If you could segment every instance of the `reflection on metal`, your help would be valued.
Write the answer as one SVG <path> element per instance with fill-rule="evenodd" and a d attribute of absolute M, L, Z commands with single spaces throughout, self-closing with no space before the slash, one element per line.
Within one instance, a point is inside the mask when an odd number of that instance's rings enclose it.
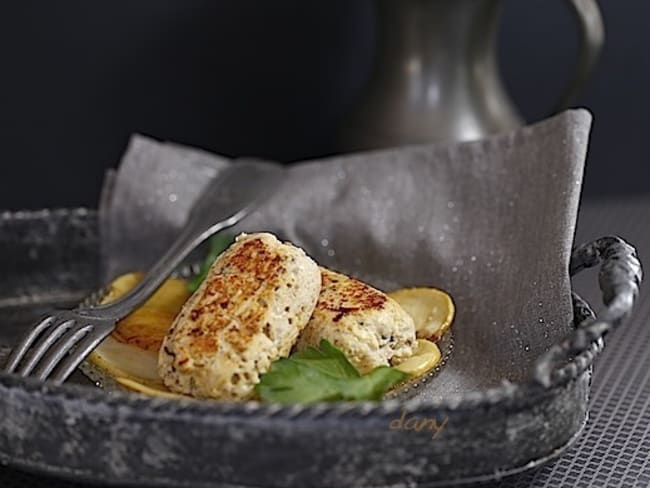
<path fill-rule="evenodd" d="M 375 71 L 358 105 L 343 125 L 340 150 L 367 149 L 441 140 L 472 140 L 519 126 L 523 122 L 503 88 L 497 65 L 496 38 L 502 0 L 376 0 L 379 39 Z M 569 105 L 588 78 L 598 58 L 604 39 L 603 21 L 596 0 L 567 0 L 574 12 L 580 27 L 582 44 L 574 76 L 555 108 L 559 110 Z"/>

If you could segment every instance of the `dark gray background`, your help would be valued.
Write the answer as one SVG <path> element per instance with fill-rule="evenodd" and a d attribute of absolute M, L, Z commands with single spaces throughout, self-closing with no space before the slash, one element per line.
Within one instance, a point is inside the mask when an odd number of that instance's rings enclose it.
<path fill-rule="evenodd" d="M 1 151 L 0 208 L 36 208 L 44 206 L 95 205 L 104 169 L 117 163 L 130 134 L 134 131 L 197 146 L 228 155 L 257 155 L 288 161 L 328 154 L 334 150 L 334 136 L 341 117 L 362 88 L 372 62 L 375 33 L 371 0 L 292 1 L 202 0 L 24 1 L 3 2 L 0 8 L 0 145 Z M 648 110 L 650 69 L 648 20 L 650 4 L 639 0 L 623 2 L 601 1 L 607 29 L 607 45 L 594 79 L 576 104 L 591 108 L 595 117 L 585 190 L 588 196 L 647 191 L 644 143 L 650 123 Z M 559 93 L 575 59 L 577 39 L 572 19 L 562 0 L 506 0 L 499 48 L 504 78 L 515 101 L 529 121 L 542 118 Z"/>

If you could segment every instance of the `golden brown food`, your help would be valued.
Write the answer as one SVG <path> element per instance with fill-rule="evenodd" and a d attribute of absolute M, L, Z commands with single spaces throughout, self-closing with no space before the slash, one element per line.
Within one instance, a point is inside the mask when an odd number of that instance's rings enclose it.
<path fill-rule="evenodd" d="M 182 279 L 170 278 L 140 307 L 123 319 L 119 321 L 112 336 L 120 342 L 133 345 L 146 350 L 158 351 L 165 335 L 182 306 L 190 296 L 186 281 Z M 119 298 L 141 281 L 143 273 L 130 273 L 121 276 L 112 283 L 102 303 L 108 303 Z"/>
<path fill-rule="evenodd" d="M 392 299 L 385 294 L 360 281 L 321 267 L 322 283 L 321 292 L 315 309 L 309 322 L 298 338 L 297 348 L 301 349 L 309 345 L 317 346 L 322 339 L 326 339 L 339 348 L 361 373 L 367 373 L 376 367 L 396 364 L 411 354 L 416 341 L 416 334 L 413 319 Z"/>
<path fill-rule="evenodd" d="M 140 381 L 150 385 L 163 385 L 158 375 L 158 351 L 167 332 L 190 294 L 185 279 L 169 278 L 142 306 L 116 324 L 116 328 L 91 354 L 88 359 L 88 373 L 92 375 L 93 379 L 103 381 L 104 375 L 115 378 L 120 377 Z M 112 282 L 101 303 L 109 303 L 123 296 L 142 280 L 143 273 L 128 273 L 117 278 Z"/>
<path fill-rule="evenodd" d="M 299 334 L 307 323 L 314 309 L 321 287 L 321 276 L 317 265 L 300 249 L 290 244 L 283 244 L 268 232 L 242 236 L 216 260 L 202 285 L 188 300 L 166 335 L 159 353 L 159 372 L 166 386 L 172 391 L 197 397 L 239 400 L 249 398 L 261 374 L 267 371 L 274 360 L 288 355 Z"/>

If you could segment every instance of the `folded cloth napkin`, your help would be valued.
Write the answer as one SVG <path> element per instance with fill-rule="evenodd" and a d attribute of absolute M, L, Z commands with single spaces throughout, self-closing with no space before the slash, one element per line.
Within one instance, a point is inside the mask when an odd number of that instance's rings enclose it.
<path fill-rule="evenodd" d="M 453 327 L 454 351 L 439 376 L 422 391 L 422 399 L 435 399 L 448 394 L 490 388 L 506 380 L 513 382 L 529 380 L 534 361 L 572 328 L 572 312 L 568 268 L 592 116 L 585 109 L 567 111 L 537 124 L 475 142 L 420 145 L 338 156 L 291 165 L 281 192 L 239 224 L 235 232 L 270 231 L 304 248 L 318 263 L 355 276 L 385 290 L 403 286 L 435 286 L 450 292 L 456 304 L 457 314 Z M 100 204 L 100 223 L 106 279 L 129 270 L 146 268 L 168 247 L 184 221 L 193 202 L 211 178 L 231 161 L 194 149 L 134 135 L 118 170 L 108 176 Z"/>

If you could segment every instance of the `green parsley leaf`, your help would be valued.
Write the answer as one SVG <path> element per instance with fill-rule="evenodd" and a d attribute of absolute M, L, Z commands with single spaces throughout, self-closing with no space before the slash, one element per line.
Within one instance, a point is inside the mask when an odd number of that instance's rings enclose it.
<path fill-rule="evenodd" d="M 391 367 L 379 367 L 365 375 L 361 375 L 340 350 L 323 338 L 317 348 L 311 346 L 286 358 L 282 358 L 273 362 L 269 371 L 261 376 L 260 381 L 256 386 L 256 391 L 261 399 L 268 402 L 289 403 L 308 403 L 321 401 L 362 400 L 379 400 L 388 388 L 407 378 L 409 375 Z"/>
<path fill-rule="evenodd" d="M 229 247 L 234 241 L 233 235 L 227 234 L 217 234 L 210 239 L 210 247 L 207 255 L 201 265 L 199 274 L 188 282 L 188 288 L 191 293 L 194 293 L 205 279 L 212 265 L 219 255 Z"/>

